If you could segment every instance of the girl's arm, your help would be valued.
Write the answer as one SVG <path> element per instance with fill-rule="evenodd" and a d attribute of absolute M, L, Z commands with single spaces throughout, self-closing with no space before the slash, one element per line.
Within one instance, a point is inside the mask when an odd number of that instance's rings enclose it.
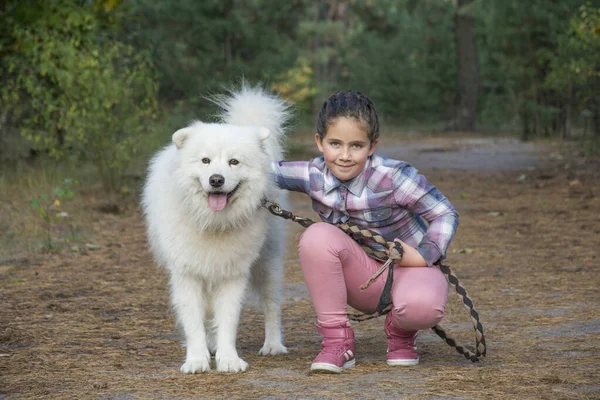
<path fill-rule="evenodd" d="M 271 168 L 274 180 L 280 188 L 292 191 L 296 191 L 308 193 L 310 186 L 309 161 L 295 161 L 291 162 L 281 161 L 276 161 L 271 163 Z"/>
<path fill-rule="evenodd" d="M 457 229 L 459 220 L 456 210 L 444 195 L 413 167 L 407 165 L 396 173 L 394 181 L 398 183 L 394 194 L 397 202 L 428 222 L 427 232 L 416 248 L 402 243 L 405 247 L 406 259 L 401 261 L 399 265 L 410 266 L 407 264 L 420 264 L 415 251 L 419 254 L 428 266 L 432 266 L 439 260 L 445 258 L 446 251 Z"/>

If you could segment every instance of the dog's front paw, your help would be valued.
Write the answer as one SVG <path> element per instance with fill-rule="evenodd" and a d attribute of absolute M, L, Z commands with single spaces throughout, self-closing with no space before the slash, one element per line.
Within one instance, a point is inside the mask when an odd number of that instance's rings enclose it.
<path fill-rule="evenodd" d="M 180 371 L 187 374 L 192 374 L 205 372 L 210 370 L 210 358 L 196 358 L 194 359 L 189 359 L 181 366 Z"/>
<path fill-rule="evenodd" d="M 265 343 L 258 353 L 261 355 L 270 355 L 287 354 L 288 352 L 287 348 L 284 345 L 280 343 Z"/>
<path fill-rule="evenodd" d="M 236 356 L 237 357 L 225 357 L 217 359 L 217 371 L 222 372 L 242 372 L 246 371 L 248 367 L 248 363 L 242 359 Z"/>

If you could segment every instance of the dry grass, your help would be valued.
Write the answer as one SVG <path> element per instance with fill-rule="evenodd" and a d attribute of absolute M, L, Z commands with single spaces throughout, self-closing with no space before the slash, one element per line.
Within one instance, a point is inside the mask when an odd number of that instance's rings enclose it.
<path fill-rule="evenodd" d="M 289 355 L 265 358 L 257 355 L 262 342 L 262 316 L 251 306 L 245 308 L 238 343 L 240 354 L 251 364 L 248 373 L 183 375 L 177 371 L 184 357 L 169 307 L 165 273 L 156 268 L 146 248 L 143 222 L 135 201 L 123 202 L 119 215 L 99 212 L 103 200 L 97 188 L 81 190 L 73 205 L 74 225 L 86 232 L 84 242 L 74 242 L 53 253 L 32 252 L 27 246 L 4 249 L 0 261 L 0 386 L 0 398 L 105 399 L 320 398 L 439 399 L 600 399 L 600 328 L 599 293 L 600 203 L 598 163 L 565 154 L 564 159 L 543 170 L 487 174 L 439 170 L 423 171 L 453 202 L 461 214 L 461 225 L 447 259 L 474 300 L 486 330 L 488 357 L 484 362 L 473 365 L 428 331 L 419 336 L 420 366 L 393 369 L 385 365 L 385 340 L 380 319 L 356 324 L 358 366 L 338 376 L 310 375 L 309 364 L 319 348 L 319 338 L 313 327 L 314 317 L 296 257 L 295 245 L 302 228 L 292 225 L 286 267 L 286 286 L 283 319 Z M 2 227 L 18 233 L 13 242 L 35 228 L 36 222 L 15 218 L 29 212 L 28 186 L 22 181 L 14 185 L 26 200 L 2 200 L 2 213 L 10 212 L 14 219 L 2 218 Z M 463 343 L 473 343 L 471 323 L 457 296 L 451 295 L 443 326 Z M 294 212 L 314 216 L 303 197 L 292 195 Z M 98 248 L 85 247 L 85 242 L 96 244 Z M 71 245 L 77 245 L 80 251 L 71 251 Z"/>
<path fill-rule="evenodd" d="M 116 195 L 107 196 L 99 182 L 95 181 L 94 168 L 89 165 L 77 166 L 65 164 L 58 165 L 43 159 L 21 163 L 9 167 L 3 164 L 0 176 L 0 230 L 3 234 L 0 238 L 0 260 L 21 253 L 58 252 L 83 245 L 88 241 L 94 241 L 94 233 L 89 224 L 97 217 L 93 211 L 121 212 L 120 208 L 129 207 L 135 202 L 135 192 L 123 193 Z M 38 199 L 50 219 L 49 224 L 40 216 L 39 211 L 31 204 L 34 198 Z M 69 188 L 74 196 L 60 197 L 53 194 L 56 189 L 64 190 Z"/>

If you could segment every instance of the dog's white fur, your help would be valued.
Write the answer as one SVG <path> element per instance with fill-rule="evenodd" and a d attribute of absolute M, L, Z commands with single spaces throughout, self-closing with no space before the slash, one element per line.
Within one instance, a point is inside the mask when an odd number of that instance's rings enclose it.
<path fill-rule="evenodd" d="M 217 371 L 244 372 L 249 365 L 237 354 L 236 341 L 238 323 L 247 287 L 251 286 L 259 293 L 265 317 L 265 341 L 259 353 L 263 355 L 286 353 L 281 334 L 281 292 L 286 235 L 285 220 L 270 215 L 261 205 L 261 199 L 267 198 L 287 207 L 287 194 L 276 187 L 270 176 L 270 162 L 282 159 L 283 127 L 289 116 L 287 104 L 258 87 L 242 85 L 241 89 L 214 100 L 222 108 L 221 123 L 195 122 L 173 134 L 173 141 L 152 159 L 143 193 L 142 205 L 148 229 L 149 244 L 157 262 L 170 272 L 171 303 L 185 334 L 187 351 L 186 360 L 180 369 L 184 374 L 209 371 L 211 353 L 215 355 Z M 224 179 L 222 192 L 236 191 L 229 197 L 223 210 L 215 211 L 209 206 L 207 193 L 213 191 L 208 178 L 220 174 Z M 229 163 L 233 158 L 240 163 Z"/>

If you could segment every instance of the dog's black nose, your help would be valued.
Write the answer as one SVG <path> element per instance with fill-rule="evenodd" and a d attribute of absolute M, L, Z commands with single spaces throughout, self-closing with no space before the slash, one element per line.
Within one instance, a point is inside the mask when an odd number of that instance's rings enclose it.
<path fill-rule="evenodd" d="M 225 180 L 225 179 L 222 175 L 216 174 L 215 174 L 211 176 L 210 175 L 209 182 L 211 186 L 216 188 L 220 187 L 224 184 Z"/>

